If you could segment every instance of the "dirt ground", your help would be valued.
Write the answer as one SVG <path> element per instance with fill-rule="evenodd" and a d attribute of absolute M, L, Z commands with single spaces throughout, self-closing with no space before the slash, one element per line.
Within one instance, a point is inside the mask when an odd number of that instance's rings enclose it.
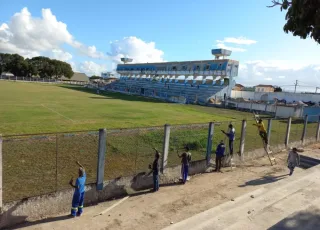
<path fill-rule="evenodd" d="M 276 154 L 277 166 L 271 166 L 267 157 L 262 158 L 254 161 L 247 160 L 245 165 L 237 165 L 236 169 L 223 168 L 223 173 L 207 173 L 191 177 L 190 181 L 184 185 L 176 184 L 168 186 L 161 186 L 159 192 L 155 193 L 144 192 L 133 195 L 109 211 L 102 215 L 97 215 L 120 200 L 101 203 L 99 205 L 85 208 L 83 216 L 71 219 L 66 216 L 68 213 L 55 217 L 50 217 L 41 221 L 31 222 L 16 227 L 13 229 L 53 229 L 57 230 L 74 229 L 103 229 L 107 230 L 122 229 L 137 229 L 141 230 L 148 229 L 161 229 L 173 223 L 175 223 L 218 205 L 241 195 L 257 189 L 265 185 L 288 177 L 288 170 L 285 163 L 287 152 Z M 306 147 L 303 155 L 313 156 L 320 159 L 320 144 Z M 295 173 L 304 170 L 297 167 Z"/>

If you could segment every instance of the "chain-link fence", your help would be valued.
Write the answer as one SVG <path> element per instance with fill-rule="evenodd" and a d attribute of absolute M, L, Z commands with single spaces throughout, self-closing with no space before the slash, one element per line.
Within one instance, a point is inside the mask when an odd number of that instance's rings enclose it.
<path fill-rule="evenodd" d="M 222 122 L 216 122 L 214 126 L 214 134 L 212 144 L 212 154 L 215 154 L 216 149 L 220 142 L 223 140 L 226 146 L 226 150 L 225 154 L 229 156 L 231 149 L 230 150 L 231 143 L 229 142 L 229 138 L 226 134 L 230 133 L 230 130 L 229 125 L 231 124 L 234 129 L 235 133 L 233 144 L 233 154 L 235 154 L 239 151 L 240 147 L 240 143 L 241 131 L 242 121 L 226 121 Z"/>
<path fill-rule="evenodd" d="M 157 148 L 161 154 L 162 152 L 163 143 L 164 135 L 164 131 L 163 127 L 152 127 L 150 128 L 129 129 L 119 130 L 108 130 L 107 135 L 107 154 L 105 164 L 106 164 L 105 177 L 107 179 L 118 178 L 116 177 L 123 176 L 132 175 L 138 172 L 144 171 L 148 171 L 148 165 L 151 164 L 154 158 L 154 152 L 153 148 Z"/>
<path fill-rule="evenodd" d="M 3 195 L 6 202 L 53 192 L 69 187 L 68 183 L 71 177 L 76 178 L 78 174 L 76 161 L 80 161 L 86 169 L 87 175 L 87 184 L 96 182 L 99 145 L 99 131 L 84 131 L 82 132 L 26 135 L 8 136 L 2 137 L 3 171 Z M 107 180 L 149 171 L 148 167 L 154 159 L 154 148 L 158 149 L 162 158 L 164 143 L 164 127 L 151 127 L 149 128 L 107 130 L 105 166 L 104 177 Z M 182 153 L 187 145 L 192 153 L 192 161 L 206 159 L 208 141 L 209 123 L 204 124 L 195 124 L 170 126 L 170 134 L 168 150 L 167 167 L 179 165 L 182 160 L 176 155 Z M 239 153 L 243 120 L 234 121 L 214 122 L 212 145 L 211 153 L 214 154 L 218 144 L 223 140 L 226 144 L 226 155 L 230 154 L 229 139 L 225 133 L 230 133 L 229 125 L 232 124 L 235 131 L 235 139 L 233 143 L 233 154 Z M 246 126 L 244 152 L 245 155 L 252 150 L 264 147 L 255 119 L 246 120 Z M 270 141 L 271 151 L 273 146 L 285 143 L 288 119 L 272 119 Z M 304 118 L 292 120 L 289 140 L 289 144 L 294 142 L 301 141 L 304 128 Z M 305 139 L 315 140 L 319 119 L 314 117 L 309 117 L 306 129 Z M 266 130 L 268 130 L 268 118 L 262 118 Z"/>
<path fill-rule="evenodd" d="M 68 134 L 67 133 L 14 136 L 4 136 L 2 145 L 3 157 L 3 191 L 4 201 L 11 201 L 44 194 L 60 190 L 69 186 L 68 183 L 71 178 L 77 178 L 78 168 L 76 161 L 80 161 L 86 169 L 87 177 L 87 183 L 95 182 L 97 165 L 98 138 L 99 138 L 98 132 L 95 131 L 91 132 L 83 132 Z"/>
<path fill-rule="evenodd" d="M 276 146 L 281 144 L 285 144 L 286 136 L 287 129 L 288 119 L 279 119 L 275 120 L 272 120 L 271 125 L 271 130 L 269 143 L 271 147 Z M 266 128 L 267 130 L 268 123 L 266 120 Z"/>
<path fill-rule="evenodd" d="M 315 141 L 317 133 L 318 124 L 319 118 L 319 116 L 315 116 L 317 115 L 313 116 L 308 116 L 308 121 L 306 131 L 306 139 L 310 140 L 311 141 Z"/>
<path fill-rule="evenodd" d="M 3 137 L 2 152 L 3 150 L 3 197 L 4 201 L 16 200 L 52 192 L 57 189 L 56 184 L 57 175 L 56 174 L 56 135 L 34 135 L 32 136 L 25 136 Z"/>
<path fill-rule="evenodd" d="M 303 133 L 304 121 L 303 119 L 299 118 L 293 118 L 291 122 L 290 134 L 289 139 L 289 144 L 294 143 L 301 142 Z"/>
<path fill-rule="evenodd" d="M 92 132 L 70 133 L 56 134 L 57 140 L 56 144 L 57 152 L 57 190 L 59 190 L 70 187 L 68 184 L 72 176 L 74 179 L 78 177 L 78 166 L 75 161 L 79 161 L 83 165 L 86 171 L 87 178 L 86 182 L 87 184 L 96 182 L 97 168 L 97 155 L 98 149 L 99 135 L 98 131 L 90 131 Z"/>
<path fill-rule="evenodd" d="M 189 148 L 192 155 L 192 159 L 193 161 L 197 160 L 201 160 L 206 158 L 207 147 L 208 133 L 208 123 L 204 124 L 183 125 L 171 126 L 170 133 L 169 145 L 168 162 L 168 166 L 172 166 L 180 164 L 181 160 L 177 155 L 185 151 L 184 148 L 187 147 Z"/>

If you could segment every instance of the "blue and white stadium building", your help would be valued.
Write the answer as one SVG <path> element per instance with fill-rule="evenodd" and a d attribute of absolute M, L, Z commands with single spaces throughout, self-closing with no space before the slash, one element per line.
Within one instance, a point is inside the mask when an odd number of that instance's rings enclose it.
<path fill-rule="evenodd" d="M 139 63 L 131 64 L 132 59 L 126 58 L 122 58 L 123 64 L 118 64 L 116 71 L 120 76 L 118 80 L 106 86 L 106 90 L 125 93 L 128 94 L 139 95 L 156 98 L 172 102 L 191 104 L 201 104 L 214 103 L 218 101 L 222 101 L 231 95 L 231 91 L 235 84 L 234 78 L 238 75 L 239 63 L 240 62 L 225 58 L 231 55 L 231 51 L 223 49 L 213 49 L 211 53 L 215 56 L 215 60 L 204 60 L 194 61 L 172 62 L 150 63 Z"/>

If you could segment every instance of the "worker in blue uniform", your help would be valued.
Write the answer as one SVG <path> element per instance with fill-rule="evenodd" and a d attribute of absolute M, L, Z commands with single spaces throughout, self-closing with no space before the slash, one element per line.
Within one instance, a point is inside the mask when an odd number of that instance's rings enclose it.
<path fill-rule="evenodd" d="M 84 167 L 78 162 L 77 163 L 80 167 L 78 171 L 79 175 L 79 176 L 76 181 L 75 185 L 73 185 L 73 179 L 72 177 L 69 183 L 73 188 L 75 188 L 72 201 L 71 215 L 72 217 L 81 216 L 81 215 L 83 211 L 83 205 L 84 201 L 85 189 L 86 175 Z"/>

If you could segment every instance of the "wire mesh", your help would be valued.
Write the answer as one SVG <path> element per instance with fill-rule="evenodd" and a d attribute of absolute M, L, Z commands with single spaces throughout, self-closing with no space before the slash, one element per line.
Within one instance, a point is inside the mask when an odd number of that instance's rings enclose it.
<path fill-rule="evenodd" d="M 289 144 L 295 143 L 301 141 L 302 135 L 303 134 L 304 120 L 300 118 L 293 118 L 291 124 L 290 134 L 289 139 Z"/>
<path fill-rule="evenodd" d="M 110 179 L 129 175 L 135 173 L 135 167 L 138 151 L 138 138 L 137 138 L 139 131 L 138 129 L 134 130 L 107 130 L 107 154 L 105 162 L 105 179 Z"/>
<path fill-rule="evenodd" d="M 27 197 L 31 197 L 52 192 L 56 190 L 56 135 L 35 135 L 33 136 L 25 136 L 3 137 L 3 198 L 4 202 L 15 200 L 19 200 Z"/>
<path fill-rule="evenodd" d="M 149 171 L 148 166 L 153 162 L 155 154 L 155 151 L 152 149 L 155 148 L 160 152 L 161 156 L 163 156 L 162 152 L 163 150 L 164 128 L 162 127 L 157 127 L 155 128 L 150 128 L 152 129 L 146 128 L 145 129 L 141 128 L 140 127 L 139 132 L 138 141 L 139 139 L 138 148 L 138 152 L 136 164 L 136 173 L 141 172 Z"/>
<path fill-rule="evenodd" d="M 276 146 L 280 144 L 284 144 L 285 142 L 286 135 L 287 129 L 288 119 L 273 119 L 272 122 L 271 127 L 270 140 L 269 144 L 271 147 Z M 266 128 L 267 130 L 267 125 L 269 124 L 266 124 Z"/>
<path fill-rule="evenodd" d="M 307 139 L 311 141 L 315 141 L 316 139 L 317 129 L 319 120 L 319 116 L 310 116 L 309 115 L 308 120 L 306 131 L 306 139 Z"/>
<path fill-rule="evenodd" d="M 254 119 L 248 119 L 247 121 L 245 139 L 245 152 L 249 152 L 255 149 L 263 148 L 264 147 L 262 138 L 260 137 L 258 127 L 254 125 L 256 125 L 256 120 Z M 266 120 L 263 120 L 264 125 L 267 130 L 267 124 Z"/>
<path fill-rule="evenodd" d="M 222 130 L 226 132 L 227 134 L 229 131 L 229 125 L 232 124 L 234 129 L 235 129 L 235 139 L 233 143 L 233 154 L 236 154 L 239 150 L 240 146 L 241 132 L 242 121 L 225 121 L 223 122 L 216 122 L 214 128 L 214 133 L 212 147 L 212 154 L 215 154 L 216 149 L 221 140 L 223 140 L 226 146 L 225 155 L 229 155 L 230 154 L 230 150 L 229 139 L 222 131 Z"/>
<path fill-rule="evenodd" d="M 97 167 L 98 146 L 99 140 L 99 133 L 96 131 L 89 132 L 56 134 L 57 138 L 56 149 L 57 147 L 57 180 L 56 184 L 57 190 L 70 187 L 68 183 L 72 176 L 75 180 L 78 176 L 78 170 L 79 166 L 75 163 L 78 161 L 84 166 L 87 175 L 86 184 L 92 183 L 96 183 Z"/>
<path fill-rule="evenodd" d="M 181 160 L 177 155 L 177 153 L 181 154 L 184 150 L 184 146 L 188 146 L 192 155 L 192 161 L 200 160 L 205 159 L 206 155 L 207 141 L 208 133 L 208 129 L 209 125 L 207 124 L 182 125 L 176 126 L 171 126 L 170 133 L 169 145 L 168 162 L 168 166 L 174 166 L 180 164 Z"/>
<path fill-rule="evenodd" d="M 154 152 L 153 148 L 158 149 L 161 155 L 163 146 L 162 144 L 164 136 L 164 131 L 163 127 L 154 127 L 150 128 L 131 129 L 119 130 L 108 130 L 107 137 L 107 154 L 106 161 L 105 178 L 110 179 L 119 177 L 124 176 L 132 175 L 136 173 L 148 170 L 148 165 L 153 162 L 154 156 Z"/>

